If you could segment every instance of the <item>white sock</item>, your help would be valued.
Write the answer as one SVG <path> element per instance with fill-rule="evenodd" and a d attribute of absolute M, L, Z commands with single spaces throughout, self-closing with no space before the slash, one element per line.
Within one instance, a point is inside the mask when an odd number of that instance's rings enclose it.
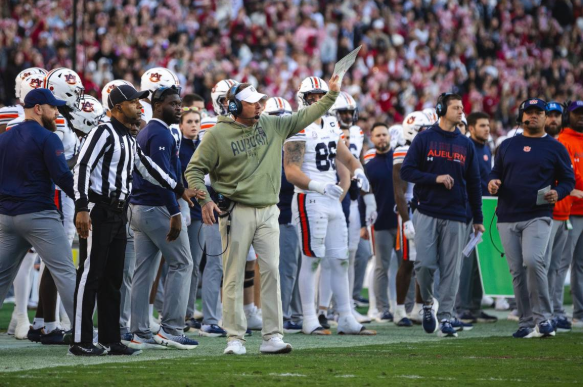
<path fill-rule="evenodd" d="M 319 293 L 318 300 L 320 308 L 329 308 L 332 298 L 332 293 L 331 282 L 332 284 L 331 275 L 332 272 L 328 263 L 329 262 L 322 261 L 321 264 L 319 279 Z"/>
<path fill-rule="evenodd" d="M 331 272 L 331 288 L 334 295 L 338 313 L 342 316 L 348 315 L 352 316 L 351 303 L 351 298 L 349 294 L 348 287 L 349 283 L 348 278 L 348 259 L 328 258 L 324 258 L 323 261 L 328 262 Z"/>
<path fill-rule="evenodd" d="M 57 322 L 50 322 L 45 324 L 45 333 L 47 334 L 51 332 L 57 328 Z"/>
<path fill-rule="evenodd" d="M 254 303 L 249 303 L 251 304 L 244 305 L 244 312 L 247 313 L 253 310 L 255 306 Z"/>
<path fill-rule="evenodd" d="M 305 318 L 310 319 L 317 318 L 316 313 L 315 301 L 316 281 L 316 272 L 320 261 L 318 258 L 302 255 L 302 263 L 300 269 L 298 283 L 303 314 Z"/>
<path fill-rule="evenodd" d="M 45 326 L 44 322 L 44 318 L 34 318 L 33 323 L 33 329 L 35 329 L 35 330 L 43 328 Z"/>
<path fill-rule="evenodd" d="M 13 283 L 14 284 L 15 306 L 14 311 L 15 309 L 16 314 L 27 314 L 27 308 L 31 285 L 30 280 L 31 271 L 35 260 L 38 255 L 35 253 L 28 253 L 25 256 L 20 266 L 19 270 Z"/>
<path fill-rule="evenodd" d="M 354 288 L 355 268 L 354 270 L 355 264 L 356 250 L 349 250 L 349 266 L 348 270 L 349 284 L 349 295 L 352 299 L 354 291 L 353 292 Z"/>
<path fill-rule="evenodd" d="M 396 305 L 396 310 L 395 312 L 398 316 L 403 317 L 407 317 L 405 306 L 404 304 L 402 305 Z"/>

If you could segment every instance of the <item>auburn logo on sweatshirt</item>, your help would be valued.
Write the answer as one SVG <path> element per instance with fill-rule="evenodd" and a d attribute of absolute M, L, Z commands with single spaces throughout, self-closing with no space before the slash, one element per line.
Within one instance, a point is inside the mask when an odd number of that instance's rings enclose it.
<path fill-rule="evenodd" d="M 458 162 L 464 165 L 467 157 L 467 147 L 460 145 L 454 145 L 447 143 L 431 141 L 429 146 L 429 150 L 427 154 L 427 161 L 433 161 L 436 159 L 445 159 L 449 161 Z"/>

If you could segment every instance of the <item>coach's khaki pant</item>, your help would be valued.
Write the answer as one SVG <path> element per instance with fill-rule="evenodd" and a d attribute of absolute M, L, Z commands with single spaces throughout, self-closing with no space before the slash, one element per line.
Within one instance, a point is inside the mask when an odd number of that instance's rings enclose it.
<path fill-rule="evenodd" d="M 262 333 L 263 340 L 267 340 L 275 336 L 283 337 L 283 321 L 279 274 L 279 209 L 274 205 L 263 208 L 257 208 L 236 204 L 231 213 L 230 230 L 227 236 L 227 226 L 228 218 L 220 218 L 219 225 L 223 247 L 228 245 L 223 256 L 223 326 L 227 333 L 229 341 L 236 339 L 244 340 L 244 336 L 247 328 L 247 323 L 243 307 L 243 289 L 246 261 L 250 246 L 252 243 L 258 256 L 261 279 L 261 295 L 263 326 Z"/>

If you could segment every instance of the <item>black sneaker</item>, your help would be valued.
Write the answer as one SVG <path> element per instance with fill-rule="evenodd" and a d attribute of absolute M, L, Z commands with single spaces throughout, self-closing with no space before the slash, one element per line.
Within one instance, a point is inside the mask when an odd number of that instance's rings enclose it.
<path fill-rule="evenodd" d="M 41 335 L 45 335 L 43 329 L 45 328 L 34 329 L 31 325 L 27 334 L 27 338 L 32 342 L 41 342 Z"/>
<path fill-rule="evenodd" d="M 324 314 L 320 314 L 318 317 L 319 322 L 322 328 L 326 329 L 330 329 L 330 326 L 328 322 L 327 316 Z"/>
<path fill-rule="evenodd" d="M 474 323 L 478 322 L 478 318 L 475 316 L 469 311 L 464 311 L 459 318 L 461 320 L 467 323 Z"/>
<path fill-rule="evenodd" d="M 480 323 L 493 323 L 497 322 L 498 318 L 498 317 L 490 315 L 483 311 L 481 311 L 479 315 L 478 317 L 477 315 L 477 322 Z"/>
<path fill-rule="evenodd" d="M 192 331 L 201 329 L 201 323 L 195 319 L 193 318 L 191 318 L 186 321 L 185 322 L 184 332 Z"/>
<path fill-rule="evenodd" d="M 99 344 L 107 353 L 109 355 L 117 355 L 130 356 L 142 354 L 142 350 L 131 348 L 120 342 L 116 343 L 106 344 L 105 345 Z"/>
<path fill-rule="evenodd" d="M 107 351 L 104 349 L 89 343 L 90 344 L 78 344 L 72 345 L 69 349 L 68 354 L 76 356 L 102 356 L 107 354 Z"/>
<path fill-rule="evenodd" d="M 368 307 L 369 305 L 369 300 L 359 296 L 358 298 L 354 298 L 353 300 L 357 307 Z"/>
<path fill-rule="evenodd" d="M 41 334 L 40 338 L 40 342 L 44 345 L 61 345 L 65 344 L 64 339 L 65 331 L 62 329 L 57 328 L 52 331 L 46 334 Z"/>

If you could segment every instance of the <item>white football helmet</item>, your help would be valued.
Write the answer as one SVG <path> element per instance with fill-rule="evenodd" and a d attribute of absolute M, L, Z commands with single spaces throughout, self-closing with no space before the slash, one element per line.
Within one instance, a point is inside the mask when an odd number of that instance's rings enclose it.
<path fill-rule="evenodd" d="M 396 147 L 405 145 L 405 140 L 403 134 L 403 126 L 400 124 L 396 124 L 389 127 L 388 131 L 390 136 L 390 145 L 392 149 L 395 149 Z"/>
<path fill-rule="evenodd" d="M 97 99 L 90 95 L 83 95 L 79 104 L 79 110 L 72 112 L 72 116 L 71 123 L 74 129 L 82 132 L 88 134 L 92 129 L 98 125 L 105 113 L 104 109 L 100 102 Z"/>
<path fill-rule="evenodd" d="M 234 86 L 238 85 L 240 83 L 238 81 L 231 79 L 225 79 L 218 82 L 213 88 L 211 92 L 211 97 L 212 101 L 213 109 L 216 115 L 228 115 L 226 97 L 230 89 Z"/>
<path fill-rule="evenodd" d="M 433 124 L 427 116 L 421 111 L 414 111 L 405 117 L 405 119 L 403 122 L 403 134 L 405 141 L 412 142 L 417 133 L 424 129 L 429 127 Z"/>
<path fill-rule="evenodd" d="M 467 129 L 467 119 L 465 115 L 466 114 L 462 112 L 462 118 L 461 120 L 466 127 L 466 131 Z"/>
<path fill-rule="evenodd" d="M 58 68 L 49 72 L 45 78 L 44 87 L 50 90 L 58 99 L 65 100 L 68 107 L 74 110 L 78 109 L 80 100 L 84 93 L 84 87 L 78 74 L 73 70 L 66 68 Z"/>
<path fill-rule="evenodd" d="M 435 108 L 426 108 L 422 110 L 422 111 L 427 117 L 432 124 L 438 121 L 439 119 Z"/>
<path fill-rule="evenodd" d="M 178 78 L 173 72 L 168 69 L 161 67 L 158 67 L 147 70 L 142 76 L 141 79 L 141 83 L 140 87 L 141 91 L 150 91 L 150 95 L 157 89 L 161 87 L 168 87 L 173 86 L 180 87 L 180 83 Z"/>
<path fill-rule="evenodd" d="M 36 67 L 31 67 L 33 68 L 28 68 L 22 71 L 16 76 L 15 81 L 15 97 L 23 101 L 25 95 L 23 95 L 21 90 L 22 86 L 22 82 L 28 77 L 33 75 L 42 76 L 43 80 L 47 73 L 48 73 L 45 69 Z"/>
<path fill-rule="evenodd" d="M 353 97 L 349 94 L 345 92 L 340 92 L 340 93 L 332 107 L 330 108 L 329 113 L 330 115 L 334 115 L 342 128 L 348 128 L 354 125 L 358 119 L 358 108 L 356 102 Z M 341 120 L 341 116 L 339 115 L 339 111 L 353 111 L 351 122 L 345 123 Z"/>
<path fill-rule="evenodd" d="M 313 93 L 327 93 L 329 90 L 328 86 L 326 82 L 320 78 L 316 77 L 306 77 L 301 83 L 298 91 L 296 95 L 296 99 L 298 104 L 298 108 L 300 109 L 308 107 L 310 103 L 306 101 L 306 95 Z"/>
<path fill-rule="evenodd" d="M 108 99 L 110 94 L 114 87 L 122 85 L 128 85 L 135 88 L 132 83 L 129 82 L 124 80 L 118 79 L 119 80 L 115 80 L 111 81 L 104 86 L 101 93 L 102 97 L 101 99 L 102 101 L 102 106 L 106 111 L 109 110 Z"/>
<path fill-rule="evenodd" d="M 272 97 L 267 100 L 262 114 L 267 115 L 275 115 L 279 116 L 292 115 L 293 112 L 290 103 L 286 99 L 279 97 Z"/>
<path fill-rule="evenodd" d="M 21 82 L 20 89 L 20 96 L 19 100 L 24 106 L 24 100 L 27 94 L 31 91 L 38 88 L 42 88 L 43 86 L 45 76 L 42 74 L 35 74 L 27 77 Z"/>

